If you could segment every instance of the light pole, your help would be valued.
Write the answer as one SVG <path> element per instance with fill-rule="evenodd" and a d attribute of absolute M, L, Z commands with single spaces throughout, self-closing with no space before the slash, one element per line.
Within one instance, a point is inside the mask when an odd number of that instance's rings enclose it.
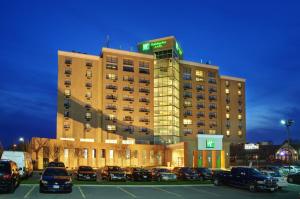
<path fill-rule="evenodd" d="M 291 153 L 291 157 L 289 154 L 288 165 L 289 163 L 289 174 L 290 172 L 291 160 L 292 156 L 292 152 L 290 150 L 290 126 L 295 122 L 291 119 L 287 119 L 289 120 L 282 120 L 280 121 L 282 125 L 286 126 L 288 139 L 287 138 L 288 144 L 288 153 Z"/>
<path fill-rule="evenodd" d="M 19 141 L 22 145 L 22 150 L 25 151 L 26 151 L 25 145 L 25 141 L 24 137 L 19 137 Z"/>

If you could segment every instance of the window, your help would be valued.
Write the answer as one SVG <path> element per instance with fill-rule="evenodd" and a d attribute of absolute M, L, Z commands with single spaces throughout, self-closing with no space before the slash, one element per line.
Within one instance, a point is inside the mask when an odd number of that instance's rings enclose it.
<path fill-rule="evenodd" d="M 184 125 L 188 125 L 192 124 L 192 120 L 190 119 L 183 119 L 183 123 Z"/>
<path fill-rule="evenodd" d="M 70 115 L 68 110 L 65 110 L 64 113 L 64 117 L 67 117 L 68 119 L 69 115 Z"/>
<path fill-rule="evenodd" d="M 68 87 L 71 85 L 71 81 L 72 80 L 68 79 L 64 81 L 65 86 Z"/>
<path fill-rule="evenodd" d="M 230 120 L 227 120 L 226 123 L 226 127 L 229 128 L 230 128 Z"/>
<path fill-rule="evenodd" d="M 198 92 L 200 91 L 204 91 L 205 89 L 206 88 L 202 85 L 197 85 L 196 88 Z"/>
<path fill-rule="evenodd" d="M 116 131 L 116 125 L 107 125 L 106 128 L 108 131 Z"/>
<path fill-rule="evenodd" d="M 230 110 L 230 106 L 228 105 L 226 105 L 226 111 L 229 112 Z"/>
<path fill-rule="evenodd" d="M 125 86 L 124 88 L 123 86 L 123 91 L 127 91 L 132 92 L 134 91 L 134 88 L 129 86 Z"/>
<path fill-rule="evenodd" d="M 183 71 L 183 80 L 191 80 L 192 79 L 191 76 L 191 68 L 184 68 Z"/>
<path fill-rule="evenodd" d="M 204 100 L 205 98 L 203 94 L 198 94 L 197 96 L 197 100 Z"/>
<path fill-rule="evenodd" d="M 213 103 L 211 104 L 209 104 L 209 109 L 212 110 L 216 109 L 217 107 L 217 105 Z"/>
<path fill-rule="evenodd" d="M 229 136 L 230 134 L 230 130 L 226 130 L 226 135 Z"/>
<path fill-rule="evenodd" d="M 209 129 L 208 133 L 211 134 L 216 134 L 216 130 L 214 129 Z"/>
<path fill-rule="evenodd" d="M 85 85 L 88 89 L 92 87 L 92 83 L 91 82 L 87 82 Z"/>
<path fill-rule="evenodd" d="M 133 121 L 133 118 L 130 116 L 124 116 L 123 121 Z"/>
<path fill-rule="evenodd" d="M 187 100 L 184 100 L 184 107 L 191 107 L 192 106 L 192 102 Z"/>
<path fill-rule="evenodd" d="M 85 96 L 88 100 L 89 99 L 92 97 L 92 93 L 91 92 L 87 92 Z"/>
<path fill-rule="evenodd" d="M 67 75 L 67 76 L 72 74 L 72 69 L 70 67 L 66 67 L 65 70 L 65 75 Z"/>
<path fill-rule="evenodd" d="M 128 76 L 123 76 L 123 81 L 134 82 L 134 77 Z"/>
<path fill-rule="evenodd" d="M 238 95 L 241 96 L 242 94 L 241 90 L 238 90 Z"/>
<path fill-rule="evenodd" d="M 111 73 L 107 73 L 109 74 L 106 74 L 106 79 L 115 80 L 117 80 L 118 79 L 116 74 Z"/>
<path fill-rule="evenodd" d="M 209 92 L 212 93 L 217 92 L 217 88 L 212 86 L 209 88 Z"/>
<path fill-rule="evenodd" d="M 125 132 L 132 133 L 134 132 L 134 127 L 130 125 L 129 126 L 125 126 L 124 129 Z"/>
<path fill-rule="evenodd" d="M 92 114 L 89 112 L 88 111 L 85 115 L 85 117 L 88 121 L 89 120 L 92 118 Z"/>
<path fill-rule="evenodd" d="M 123 107 L 123 111 L 127 111 L 132 112 L 134 111 L 134 108 L 130 106 L 125 106 L 127 107 Z"/>
<path fill-rule="evenodd" d="M 133 60 L 128 59 L 124 59 L 123 62 L 123 71 L 132 72 L 134 72 Z"/>
<path fill-rule="evenodd" d="M 225 82 L 225 86 L 227 87 L 230 86 L 230 83 L 227 79 Z"/>
<path fill-rule="evenodd" d="M 66 58 L 65 60 L 65 64 L 69 65 L 72 64 L 72 59 L 70 58 Z"/>
<path fill-rule="evenodd" d="M 216 73 L 211 71 L 208 72 L 208 77 L 216 77 Z"/>
<path fill-rule="evenodd" d="M 218 127 L 217 126 L 217 122 L 215 121 L 211 121 L 209 124 L 210 128 Z"/>
<path fill-rule="evenodd" d="M 96 149 L 92 149 L 92 158 L 95 159 L 96 159 L 97 155 L 96 157 L 97 152 L 96 154 Z"/>
<path fill-rule="evenodd" d="M 149 122 L 149 118 L 145 117 L 142 117 L 138 120 L 141 122 L 149 123 L 147 122 Z"/>
<path fill-rule="evenodd" d="M 64 123 L 64 127 L 65 129 L 69 129 L 70 127 L 70 123 L 66 121 Z"/>
<path fill-rule="evenodd" d="M 89 80 L 92 76 L 92 71 L 91 70 L 87 70 L 86 72 L 86 76 Z"/>
<path fill-rule="evenodd" d="M 243 134 L 241 130 L 239 130 L 238 133 L 239 136 L 243 136 L 241 135 Z"/>
<path fill-rule="evenodd" d="M 83 149 L 83 158 L 86 159 L 88 158 L 88 149 Z"/>
<path fill-rule="evenodd" d="M 86 66 L 88 67 L 92 67 L 93 66 L 92 62 L 86 62 Z"/>
<path fill-rule="evenodd" d="M 64 106 L 65 108 L 69 108 L 71 103 L 70 104 L 70 100 L 68 99 L 64 99 Z"/>
<path fill-rule="evenodd" d="M 117 70 L 118 68 L 118 61 L 117 57 L 113 56 L 107 56 L 106 59 L 106 69 Z"/>
<path fill-rule="evenodd" d="M 124 95 L 123 96 L 123 100 L 126 101 L 133 102 L 134 100 L 134 98 L 130 96 Z"/>
<path fill-rule="evenodd" d="M 226 119 L 230 119 L 230 114 L 228 113 L 226 113 Z"/>
<path fill-rule="evenodd" d="M 210 119 L 215 118 L 217 117 L 217 113 L 213 112 L 211 112 L 210 114 L 209 112 L 209 117 Z"/>
<path fill-rule="evenodd" d="M 238 82 L 237 86 L 238 84 L 238 88 L 242 88 L 242 83 Z"/>
<path fill-rule="evenodd" d="M 150 109 L 149 108 L 141 107 L 139 110 L 140 112 L 144 112 L 149 113 L 150 111 Z"/>
<path fill-rule="evenodd" d="M 116 86 L 112 84 L 107 84 L 106 86 L 106 90 L 107 89 L 117 90 L 117 86 Z"/>
<path fill-rule="evenodd" d="M 185 98 L 192 98 L 192 93 L 190 92 L 184 91 L 183 96 Z"/>
<path fill-rule="evenodd" d="M 150 83 L 150 80 L 149 79 L 141 78 L 139 79 L 139 83 L 143 83 L 148 84 Z"/>
<path fill-rule="evenodd" d="M 183 129 L 183 132 L 186 136 L 188 134 L 192 134 L 192 129 Z"/>
<path fill-rule="evenodd" d="M 139 73 L 148 74 L 150 73 L 149 68 L 149 62 L 140 61 L 139 64 Z"/>
<path fill-rule="evenodd" d="M 240 120 L 242 120 L 242 115 L 240 113 L 238 116 L 239 121 Z"/>
<path fill-rule="evenodd" d="M 191 110 L 187 110 L 184 112 L 184 116 L 192 116 L 192 111 Z"/>
<path fill-rule="evenodd" d="M 192 89 L 192 83 L 186 82 L 183 84 L 183 88 L 186 89 Z"/>
<path fill-rule="evenodd" d="M 195 80 L 198 82 L 203 81 L 204 81 L 204 72 L 200 70 L 196 70 L 195 74 L 196 78 Z"/>
<path fill-rule="evenodd" d="M 226 88 L 225 91 L 226 94 L 229 94 L 230 92 L 228 88 Z"/>
<path fill-rule="evenodd" d="M 203 112 L 198 112 L 197 115 L 198 118 L 203 117 L 205 117 L 205 113 Z"/>
<path fill-rule="evenodd" d="M 110 115 L 107 115 L 106 120 L 113 121 L 117 120 L 116 119 L 116 116 L 112 114 L 108 114 Z"/>
<path fill-rule="evenodd" d="M 140 97 L 139 102 L 143 102 L 148 103 L 150 102 L 149 98 L 143 98 L 145 97 L 141 98 Z"/>
<path fill-rule="evenodd" d="M 197 122 L 197 126 L 205 126 L 205 121 L 201 120 Z"/>
<path fill-rule="evenodd" d="M 85 124 L 85 128 L 88 132 L 91 128 L 91 124 L 87 123 Z"/>
<path fill-rule="evenodd" d="M 216 84 L 216 79 L 214 78 L 209 78 L 208 81 L 209 82 L 207 83 Z"/>
<path fill-rule="evenodd" d="M 141 88 L 140 87 L 139 92 L 144 93 L 148 93 L 146 94 L 150 93 L 150 90 L 148 88 Z"/>
<path fill-rule="evenodd" d="M 106 107 L 107 110 L 116 110 L 117 108 L 115 105 L 111 104 L 107 104 Z"/>
<path fill-rule="evenodd" d="M 114 157 L 114 150 L 110 149 L 109 152 L 109 159 L 113 159 Z"/>
<path fill-rule="evenodd" d="M 65 89 L 65 91 L 64 92 L 66 97 L 69 97 L 71 94 L 71 90 L 69 89 Z"/>
<path fill-rule="evenodd" d="M 204 103 L 197 103 L 197 109 L 201 109 L 206 107 L 205 106 Z"/>

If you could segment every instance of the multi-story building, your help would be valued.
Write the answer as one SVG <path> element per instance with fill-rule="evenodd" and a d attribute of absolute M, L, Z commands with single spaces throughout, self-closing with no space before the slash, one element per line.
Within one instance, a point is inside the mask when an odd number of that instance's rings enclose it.
<path fill-rule="evenodd" d="M 133 52 L 108 48 L 103 48 L 100 56 L 90 55 L 74 52 L 58 51 L 58 101 L 57 124 L 57 139 L 48 141 L 47 145 L 58 143 L 61 152 L 56 159 L 68 161 L 78 155 L 77 151 L 82 149 L 85 161 L 78 161 L 78 164 L 70 163 L 71 168 L 83 163 L 95 166 L 102 166 L 106 164 L 133 165 L 139 165 L 148 166 L 161 164 L 171 166 L 194 166 L 223 167 L 228 166 L 229 143 L 245 143 L 245 79 L 219 75 L 219 67 L 211 65 L 183 60 L 183 51 L 173 36 L 138 43 L 138 52 Z M 37 153 L 50 157 L 51 150 L 46 149 Z M 113 154 L 118 154 L 116 159 Z"/>

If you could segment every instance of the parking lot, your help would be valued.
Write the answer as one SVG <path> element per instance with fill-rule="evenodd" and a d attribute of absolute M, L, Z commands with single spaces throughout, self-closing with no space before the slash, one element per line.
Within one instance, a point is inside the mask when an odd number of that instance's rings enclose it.
<path fill-rule="evenodd" d="M 157 199 L 161 198 L 165 199 L 178 198 L 185 198 L 190 199 L 194 198 L 213 199 L 218 198 L 223 199 L 225 198 L 232 199 L 237 196 L 241 199 L 263 198 L 282 199 L 300 199 L 300 185 L 290 185 L 285 189 L 274 193 L 264 192 L 252 193 L 246 190 L 238 189 L 224 186 L 218 187 L 211 185 L 183 185 L 178 186 L 172 185 L 157 185 L 159 186 L 151 185 L 107 185 L 109 186 L 101 185 L 75 185 L 73 188 L 73 192 L 69 194 L 43 194 L 39 193 L 39 188 L 37 184 L 33 185 L 24 185 L 20 185 L 13 194 L 0 194 L 0 199 L 38 199 L 42 198 L 49 199 L 53 198 L 54 199 L 89 199 L 110 198 L 114 198 L 118 199 L 122 198 L 127 199 L 139 198 L 152 199 Z"/>

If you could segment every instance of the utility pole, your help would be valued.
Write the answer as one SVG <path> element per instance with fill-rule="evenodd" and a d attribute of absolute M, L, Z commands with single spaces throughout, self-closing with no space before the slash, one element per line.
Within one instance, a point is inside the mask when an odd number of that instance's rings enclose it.
<path fill-rule="evenodd" d="M 289 153 L 288 160 L 289 168 L 289 172 L 290 174 L 291 161 L 292 155 L 293 155 L 290 148 L 290 127 L 294 122 L 293 120 L 289 119 L 287 120 L 281 120 L 281 124 L 286 126 L 287 131 L 287 135 L 288 149 L 288 155 Z"/>

